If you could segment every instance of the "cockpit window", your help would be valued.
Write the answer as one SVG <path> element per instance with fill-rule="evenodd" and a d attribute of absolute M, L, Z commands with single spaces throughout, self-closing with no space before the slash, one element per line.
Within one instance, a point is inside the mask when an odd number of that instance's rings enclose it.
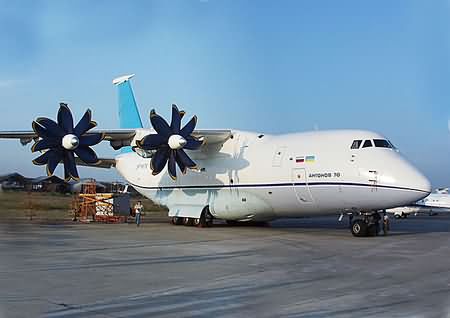
<path fill-rule="evenodd" d="M 392 149 L 397 149 L 397 147 L 395 147 L 395 145 L 389 140 L 387 140 L 389 144 L 390 144 Z"/>
<path fill-rule="evenodd" d="M 372 141 L 370 140 L 365 140 L 363 145 L 362 148 L 372 147 Z"/>
<path fill-rule="evenodd" d="M 392 148 L 391 144 L 386 140 L 382 139 L 373 139 L 375 147 L 386 148 Z"/>
<path fill-rule="evenodd" d="M 362 143 L 362 140 L 354 140 L 351 146 L 351 149 L 359 149 Z"/>

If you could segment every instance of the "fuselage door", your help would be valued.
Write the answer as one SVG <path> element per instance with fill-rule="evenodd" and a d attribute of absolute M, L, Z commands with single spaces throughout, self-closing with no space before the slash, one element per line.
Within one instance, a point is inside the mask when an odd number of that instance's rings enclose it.
<path fill-rule="evenodd" d="M 305 204 L 312 203 L 313 199 L 308 185 L 306 170 L 303 168 L 293 168 L 292 171 L 292 181 L 296 197 L 301 204 Z"/>

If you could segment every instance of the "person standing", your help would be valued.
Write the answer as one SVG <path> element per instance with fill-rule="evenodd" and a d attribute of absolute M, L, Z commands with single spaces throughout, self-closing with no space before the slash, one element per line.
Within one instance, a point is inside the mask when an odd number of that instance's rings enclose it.
<path fill-rule="evenodd" d="M 387 214 L 385 209 L 383 212 L 383 231 L 384 235 L 387 235 L 389 230 L 390 230 L 389 219 L 388 215 Z"/>
<path fill-rule="evenodd" d="M 141 201 L 138 201 L 134 206 L 135 217 L 136 225 L 139 226 L 140 226 L 141 220 L 141 215 L 143 211 L 143 207 L 144 208 Z"/>

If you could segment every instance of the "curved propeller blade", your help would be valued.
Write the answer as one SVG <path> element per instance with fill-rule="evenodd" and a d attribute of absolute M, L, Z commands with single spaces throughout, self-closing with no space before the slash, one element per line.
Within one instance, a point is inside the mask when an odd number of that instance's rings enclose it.
<path fill-rule="evenodd" d="M 67 181 L 71 179 L 71 178 L 77 181 L 79 178 L 77 170 L 76 165 L 74 154 L 72 151 L 64 151 L 64 160 L 65 176 L 65 180 Z"/>
<path fill-rule="evenodd" d="M 158 174 L 162 171 L 166 164 L 168 159 L 168 154 L 169 148 L 167 147 L 162 147 L 164 148 L 159 148 L 153 156 L 150 163 L 150 166 L 153 172 L 152 171 L 153 176 Z"/>
<path fill-rule="evenodd" d="M 57 117 L 58 117 L 58 123 L 64 131 L 68 134 L 74 133 L 73 132 L 73 118 L 70 110 L 67 105 L 67 104 L 63 103 L 60 103 L 60 106 Z"/>
<path fill-rule="evenodd" d="M 75 149 L 75 151 L 76 155 L 84 162 L 88 164 L 95 164 L 99 162 L 99 160 L 95 152 L 89 147 L 79 147 Z"/>
<path fill-rule="evenodd" d="M 137 145 L 141 148 L 145 149 L 146 150 L 154 150 L 158 149 L 161 145 L 166 144 L 168 139 L 163 136 L 159 134 L 151 134 L 144 137 L 144 138 L 139 141 L 137 141 Z"/>
<path fill-rule="evenodd" d="M 47 175 L 49 176 L 53 175 L 54 172 L 56 168 L 63 158 L 62 157 L 62 152 L 58 151 L 51 151 L 51 153 L 49 155 L 47 166 Z"/>
<path fill-rule="evenodd" d="M 91 146 L 95 145 L 99 143 L 104 139 L 104 135 L 100 133 L 90 133 L 86 135 L 79 137 L 80 144 L 78 145 L 83 146 Z"/>
<path fill-rule="evenodd" d="M 53 151 L 54 150 L 49 150 L 47 151 L 38 157 L 33 160 L 33 164 L 38 165 L 44 165 L 48 163 L 49 157 Z"/>
<path fill-rule="evenodd" d="M 78 123 L 73 130 L 73 133 L 78 136 L 80 136 L 87 132 L 90 128 L 91 130 L 91 120 L 92 114 L 90 109 L 88 109 Z"/>
<path fill-rule="evenodd" d="M 182 148 L 190 150 L 195 150 L 201 147 L 203 143 L 203 141 L 198 140 L 189 136 L 186 140 L 187 140 L 187 142 L 185 146 Z"/>
<path fill-rule="evenodd" d="M 179 152 L 177 150 L 176 155 L 176 162 L 178 165 L 182 173 L 182 174 L 186 174 L 187 170 L 187 168 L 184 163 L 180 158 Z"/>
<path fill-rule="evenodd" d="M 180 134 L 182 136 L 186 139 L 189 135 L 190 136 L 195 128 L 197 121 L 197 117 L 195 116 L 193 116 L 189 122 L 181 129 Z"/>
<path fill-rule="evenodd" d="M 180 149 L 176 151 L 179 159 L 183 164 L 185 167 L 193 169 L 197 167 L 196 163 L 190 159 L 188 155 L 185 153 L 183 149 Z"/>
<path fill-rule="evenodd" d="M 172 131 L 172 134 L 179 134 L 179 133 L 181 126 L 181 117 L 180 112 L 175 104 L 172 104 L 172 116 L 171 123 L 170 127 Z"/>
<path fill-rule="evenodd" d="M 60 137 L 64 136 L 65 133 L 61 127 L 54 121 L 48 118 L 42 117 L 36 119 L 36 122 L 44 128 L 46 129 L 48 134 L 53 136 Z"/>
<path fill-rule="evenodd" d="M 33 121 L 32 124 L 33 131 L 38 135 L 38 137 L 44 138 L 49 137 L 49 131 L 42 126 L 38 123 L 35 121 Z"/>
<path fill-rule="evenodd" d="M 174 180 L 176 180 L 176 159 L 175 155 L 176 151 L 174 150 L 170 150 L 169 154 L 168 165 L 168 172 L 170 177 Z"/>
<path fill-rule="evenodd" d="M 153 127 L 157 133 L 163 135 L 163 136 L 168 138 L 171 134 L 171 130 L 167 122 L 160 116 L 156 114 L 155 110 L 150 111 L 150 120 Z"/>
<path fill-rule="evenodd" d="M 48 137 L 50 138 L 41 139 L 34 144 L 31 149 L 32 152 L 41 151 L 47 149 L 54 148 L 60 146 L 61 142 L 61 140 L 56 138 L 52 138 Z"/>

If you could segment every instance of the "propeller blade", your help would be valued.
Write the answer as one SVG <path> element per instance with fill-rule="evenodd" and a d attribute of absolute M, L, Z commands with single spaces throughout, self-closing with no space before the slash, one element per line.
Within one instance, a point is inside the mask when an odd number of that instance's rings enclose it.
<path fill-rule="evenodd" d="M 161 145 L 166 144 L 167 144 L 167 138 L 159 134 L 151 134 L 144 137 L 144 138 L 139 141 L 137 141 L 137 145 L 141 148 L 145 149 L 146 150 L 154 150 L 158 149 Z"/>
<path fill-rule="evenodd" d="M 61 145 L 61 140 L 57 138 L 43 138 L 45 139 L 41 139 L 34 144 L 31 149 L 32 152 L 41 151 L 43 150 L 57 147 Z"/>
<path fill-rule="evenodd" d="M 172 131 L 172 134 L 179 134 L 179 133 L 181 126 L 181 117 L 180 112 L 175 104 L 172 104 L 172 116 L 171 123 L 170 127 Z"/>
<path fill-rule="evenodd" d="M 183 174 L 186 174 L 187 170 L 187 168 L 184 164 L 182 160 L 181 161 L 179 153 L 180 152 L 176 151 L 176 162 L 178 165 L 180 169 Z"/>
<path fill-rule="evenodd" d="M 46 129 L 49 134 L 54 136 L 55 137 L 61 137 L 65 135 L 65 133 L 61 127 L 54 121 L 48 118 L 42 117 L 39 118 L 35 121 L 44 128 Z"/>
<path fill-rule="evenodd" d="M 64 156 L 65 176 L 65 180 L 67 181 L 71 179 L 71 178 L 75 180 L 79 180 L 79 176 L 77 171 L 75 159 L 74 154 L 72 151 L 64 151 Z"/>
<path fill-rule="evenodd" d="M 75 127 L 73 131 L 75 135 L 80 136 L 87 132 L 91 127 L 91 122 L 92 114 L 90 109 L 88 109 Z"/>
<path fill-rule="evenodd" d="M 44 138 L 49 137 L 49 132 L 45 128 L 35 121 L 33 121 L 32 124 L 33 131 L 38 135 L 38 137 Z"/>
<path fill-rule="evenodd" d="M 168 154 L 169 148 L 167 147 L 162 147 L 164 148 L 159 148 L 153 156 L 150 163 L 150 166 L 153 172 L 152 171 L 153 176 L 158 174 L 162 171 L 165 166 L 168 159 Z"/>
<path fill-rule="evenodd" d="M 168 164 L 168 172 L 170 177 L 174 180 L 176 180 L 176 163 L 175 152 L 174 150 L 170 150 Z"/>
<path fill-rule="evenodd" d="M 203 143 L 203 141 L 198 140 L 189 136 L 186 140 L 187 140 L 187 142 L 185 146 L 183 147 L 184 149 L 195 150 L 201 147 Z"/>
<path fill-rule="evenodd" d="M 53 175 L 54 172 L 56 168 L 61 161 L 62 157 L 62 152 L 53 150 L 49 155 L 49 157 L 47 167 L 47 175 L 49 176 Z"/>
<path fill-rule="evenodd" d="M 82 136 L 79 138 L 79 142 L 80 140 L 79 146 L 91 146 L 95 145 L 99 143 L 104 139 L 104 135 L 100 133 L 90 133 L 87 135 Z"/>
<path fill-rule="evenodd" d="M 153 127 L 157 133 L 163 135 L 163 136 L 168 138 L 171 134 L 171 130 L 167 122 L 160 116 L 156 114 L 155 110 L 150 111 L 150 120 Z"/>
<path fill-rule="evenodd" d="M 54 150 L 49 150 L 47 151 L 38 157 L 33 160 L 32 162 L 36 165 L 44 165 L 48 163 L 49 158 L 51 154 Z"/>
<path fill-rule="evenodd" d="M 58 123 L 64 131 L 65 133 L 69 134 L 73 133 L 73 118 L 70 110 L 67 105 L 68 104 L 62 103 L 60 103 L 60 106 L 57 117 L 58 117 Z"/>
<path fill-rule="evenodd" d="M 76 155 L 84 162 L 87 164 L 94 164 L 98 163 L 99 160 L 95 152 L 89 147 L 79 147 L 75 149 L 75 151 Z"/>
<path fill-rule="evenodd" d="M 189 122 L 181 129 L 180 134 L 182 136 L 186 139 L 187 139 L 187 137 L 191 135 L 197 123 L 197 117 L 195 116 L 193 116 Z"/>
<path fill-rule="evenodd" d="M 188 155 L 185 153 L 183 149 L 179 149 L 178 151 L 177 149 L 177 155 L 179 159 L 185 167 L 193 169 L 197 167 L 196 163 L 190 159 Z"/>

